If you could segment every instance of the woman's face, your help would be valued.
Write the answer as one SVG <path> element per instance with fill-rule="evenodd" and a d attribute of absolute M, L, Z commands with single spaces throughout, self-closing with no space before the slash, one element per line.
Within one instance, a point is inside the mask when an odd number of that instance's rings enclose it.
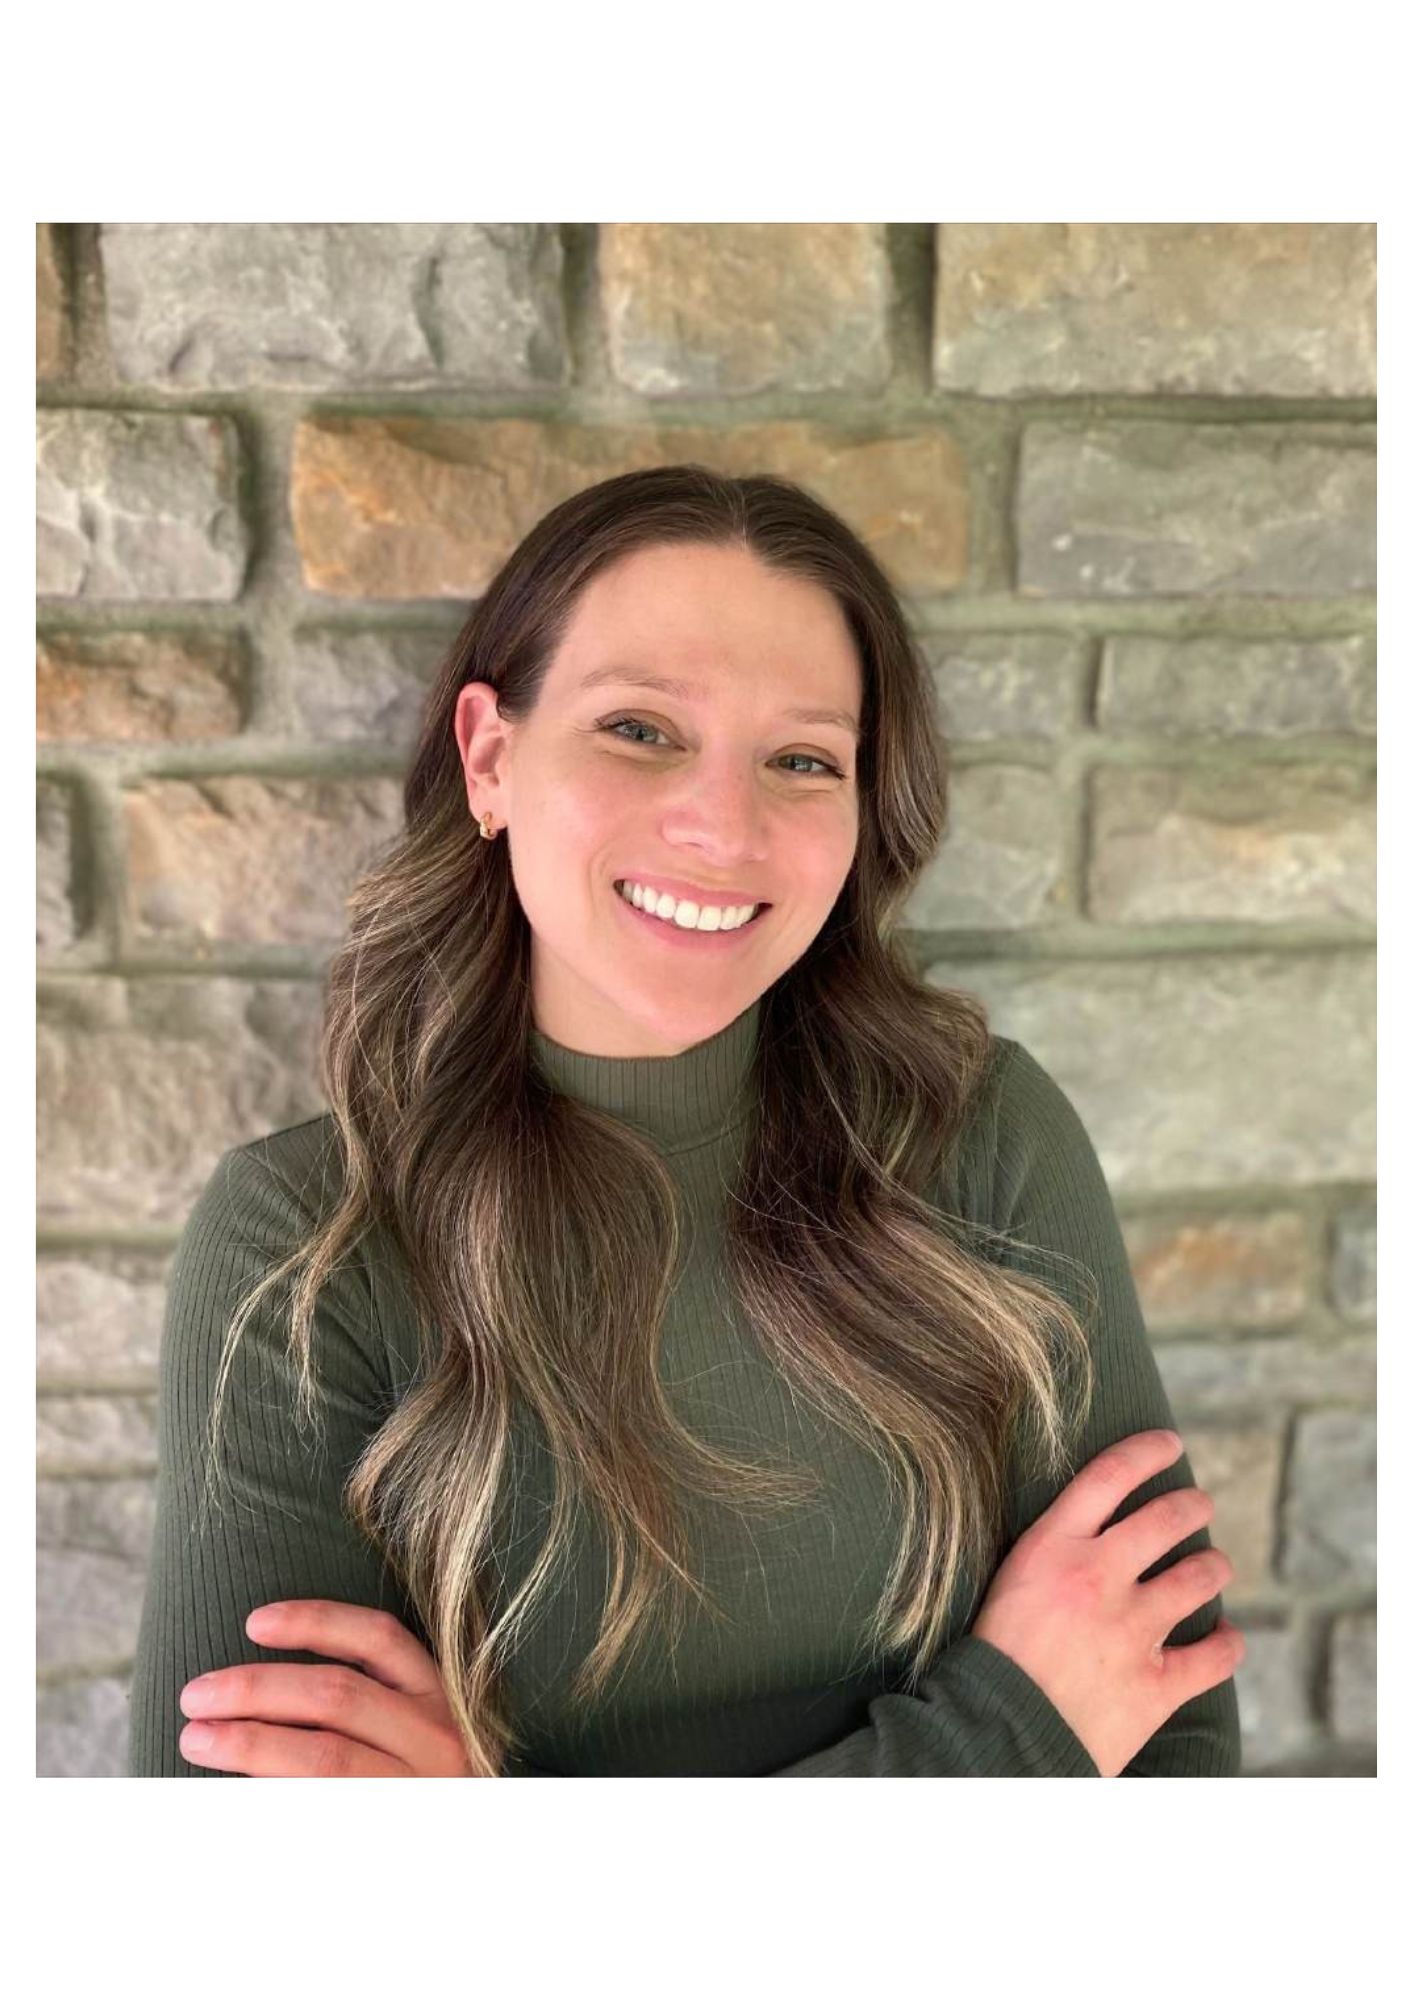
<path fill-rule="evenodd" d="M 455 730 L 473 816 L 492 813 L 532 935 L 532 1008 L 535 1027 L 551 1039 L 579 1052 L 613 1057 L 674 1055 L 727 1027 L 810 947 L 840 893 L 854 858 L 858 833 L 857 744 L 863 689 L 859 657 L 836 599 L 818 585 L 773 573 L 746 551 L 693 544 L 643 548 L 598 574 L 581 595 L 532 713 L 517 725 L 498 718 L 491 686 L 470 682 L 457 699 Z M 624 880 L 671 889 L 703 908 L 765 902 L 771 906 L 737 935 L 688 933 L 675 922 L 636 913 L 615 887 Z M 682 681 L 682 693 L 633 685 L 635 672 Z M 838 712 L 839 720 L 792 715 L 792 709 Z"/>

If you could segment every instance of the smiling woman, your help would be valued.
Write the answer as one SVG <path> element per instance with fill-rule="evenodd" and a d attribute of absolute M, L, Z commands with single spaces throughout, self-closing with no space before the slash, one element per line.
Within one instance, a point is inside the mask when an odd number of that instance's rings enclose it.
<path fill-rule="evenodd" d="M 1021 1045 L 990 1033 L 981 1002 L 914 973 L 896 926 L 946 826 L 946 762 L 922 661 L 888 578 L 852 530 L 797 485 L 669 465 L 608 480 L 562 503 L 529 533 L 470 614 L 431 693 L 405 790 L 406 833 L 350 897 L 350 933 L 330 968 L 322 1053 L 329 1113 L 225 1154 L 190 1217 L 174 1264 L 162 1341 L 158 1519 L 133 1684 L 130 1770 L 137 1775 L 1229 1775 L 1237 1769 L 1236 1637 L 1219 1616 L 1227 1565 L 1175 1438 L 1101 1168 L 1070 1102 Z"/>
<path fill-rule="evenodd" d="M 854 749 L 864 686 L 858 651 L 838 600 L 815 583 L 766 564 L 747 546 L 698 542 L 641 545 L 594 574 L 571 606 L 531 710 L 516 715 L 496 685 L 472 678 L 458 690 L 453 723 L 471 810 L 505 823 L 515 890 L 530 927 L 532 1008 L 540 1032 L 582 1052 L 608 1057 L 675 1055 L 702 1039 L 787 970 L 819 933 L 854 863 L 860 813 Z M 696 929 L 698 910 L 770 903 L 773 920 L 729 951 L 726 928 Z M 637 972 L 625 978 L 623 925 L 606 908 L 624 879 L 655 891 L 647 920 L 631 921 Z M 650 690 L 670 706 L 662 715 L 601 711 L 605 690 Z M 696 951 L 704 977 L 685 988 L 678 952 Z M 661 674 L 620 663 L 651 654 L 671 670 Z M 836 748 L 799 743 L 805 721 Z M 659 897 L 670 898 L 671 929 L 658 918 Z"/>

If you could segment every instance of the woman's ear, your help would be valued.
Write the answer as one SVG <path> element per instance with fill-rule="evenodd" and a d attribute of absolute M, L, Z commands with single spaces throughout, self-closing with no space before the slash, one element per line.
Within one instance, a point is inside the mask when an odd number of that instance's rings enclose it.
<path fill-rule="evenodd" d="M 454 712 L 454 732 L 463 769 L 468 805 L 477 819 L 488 810 L 503 822 L 509 815 L 509 725 L 499 716 L 496 690 L 485 682 L 468 682 L 459 692 Z"/>

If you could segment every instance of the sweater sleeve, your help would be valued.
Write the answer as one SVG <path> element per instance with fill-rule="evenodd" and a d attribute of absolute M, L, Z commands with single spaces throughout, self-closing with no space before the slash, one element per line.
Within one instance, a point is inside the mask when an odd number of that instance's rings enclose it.
<path fill-rule="evenodd" d="M 276 1173 L 258 1143 L 225 1153 L 188 1218 L 170 1274 L 159 1357 L 157 1510 L 130 1694 L 128 1776 L 235 1776 L 191 1764 L 179 1752 L 181 1688 L 198 1673 L 244 1663 L 324 1663 L 323 1655 L 256 1645 L 244 1632 L 244 1619 L 259 1604 L 298 1597 L 330 1598 L 387 1609 L 426 1640 L 380 1554 L 342 1512 L 342 1486 L 364 1444 L 392 1409 L 391 1372 L 378 1330 L 367 1276 L 355 1261 L 345 1261 L 318 1296 L 313 1327 L 317 1427 L 295 1425 L 296 1367 L 286 1353 L 289 1284 L 267 1292 L 240 1337 L 226 1385 L 221 1428 L 220 1477 L 208 1507 L 203 1504 L 208 1426 L 224 1335 L 239 1301 L 257 1280 L 307 1235 L 315 1222 L 310 1173 Z"/>
<path fill-rule="evenodd" d="M 1023 1046 L 1004 1040 L 987 1115 L 977 1129 L 990 1164 L 990 1225 L 1009 1239 L 991 1254 L 999 1264 L 1040 1279 L 1063 1296 L 1090 1330 L 1096 1392 L 1072 1453 L 1076 1473 L 1109 1444 L 1138 1431 L 1175 1425 L 1149 1343 L 1115 1210 L 1094 1148 L 1070 1099 Z M 942 1652 L 914 1695 L 890 1691 L 870 1699 L 868 1725 L 769 1776 L 1098 1776 L 1094 1760 L 1040 1687 L 1002 1651 L 969 1633 Z M 1240 1766 L 1240 1746 L 1235 1686 L 1230 1678 L 1178 1708 L 1124 1769 L 1121 1776 L 1233 1776 Z M 1014 1459 L 1010 1471 L 1003 1555 L 1070 1482 L 1043 1476 Z M 1131 1493 L 1111 1518 L 1120 1521 L 1160 1493 L 1195 1484 L 1186 1454 Z M 1217 1595 L 1173 1628 L 1165 1643 L 1190 1644 L 1214 1630 L 1223 1602 Z M 1206 1527 L 1187 1537 L 1142 1574 L 1145 1581 L 1212 1542 Z"/>

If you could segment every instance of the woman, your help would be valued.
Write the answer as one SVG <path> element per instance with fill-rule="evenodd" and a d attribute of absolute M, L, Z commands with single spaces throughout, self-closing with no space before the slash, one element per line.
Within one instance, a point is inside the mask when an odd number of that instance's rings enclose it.
<path fill-rule="evenodd" d="M 176 1257 L 163 1336 L 158 1520 L 132 1689 L 134 1775 L 1233 1775 L 1239 1764 L 1234 1672 L 1243 1647 L 1216 1594 L 1233 1573 L 1175 1437 L 1100 1166 L 1070 1101 L 1019 1043 L 990 1035 L 980 1001 L 918 979 L 895 941 L 899 913 L 945 831 L 945 759 L 920 658 L 889 580 L 856 535 L 798 486 L 671 465 L 604 481 L 555 508 L 518 547 L 468 618 L 433 693 L 405 789 L 406 833 L 350 897 L 351 932 L 329 969 L 322 1079 L 330 1113 L 225 1154 L 192 1214 Z"/>

